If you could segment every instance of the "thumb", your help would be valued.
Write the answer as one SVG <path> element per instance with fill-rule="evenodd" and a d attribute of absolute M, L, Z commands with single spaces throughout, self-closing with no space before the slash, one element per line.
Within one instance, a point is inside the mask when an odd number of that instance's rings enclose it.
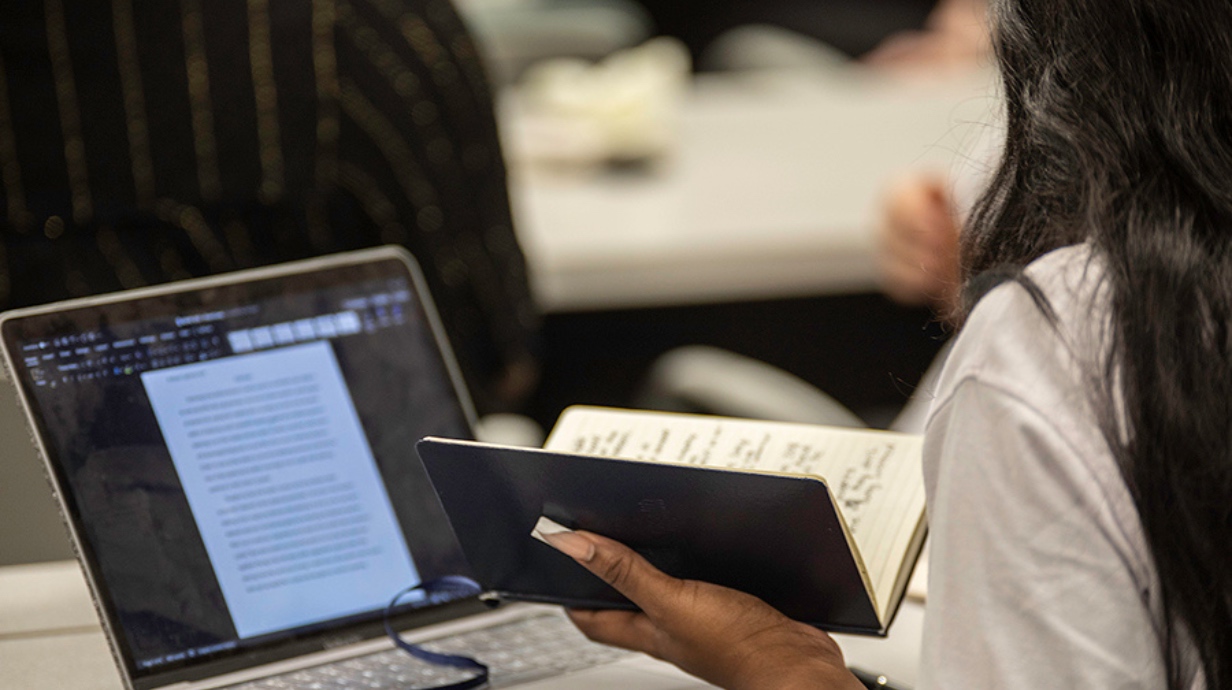
<path fill-rule="evenodd" d="M 547 543 L 573 559 L 588 570 L 606 582 L 645 612 L 651 615 L 666 606 L 682 582 L 662 572 L 639 554 L 623 544 L 590 532 L 565 530 L 542 535 Z"/>

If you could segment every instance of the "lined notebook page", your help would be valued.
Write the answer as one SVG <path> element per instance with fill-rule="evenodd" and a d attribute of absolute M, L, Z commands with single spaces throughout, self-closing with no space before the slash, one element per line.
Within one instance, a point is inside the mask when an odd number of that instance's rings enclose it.
<path fill-rule="evenodd" d="M 921 463 L 922 438 L 917 435 L 716 417 L 574 406 L 564 411 L 544 446 L 550 450 L 614 457 L 818 476 L 825 480 L 837 502 L 869 574 L 879 611 L 883 616 L 901 564 L 925 508 Z"/>

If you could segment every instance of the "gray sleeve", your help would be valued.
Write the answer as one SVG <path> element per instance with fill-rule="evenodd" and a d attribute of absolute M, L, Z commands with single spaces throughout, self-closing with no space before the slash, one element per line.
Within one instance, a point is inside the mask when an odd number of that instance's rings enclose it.
<path fill-rule="evenodd" d="M 1160 688 L 1166 686 L 1157 632 L 1146 588 L 1134 574 L 1143 572 L 1116 516 L 1123 515 L 1128 493 L 1111 491 L 1090 472 L 1088 463 L 1040 412 L 1001 389 L 970 377 L 958 383 L 932 415 L 925 450 L 930 519 L 930 568 L 920 688 Z"/>

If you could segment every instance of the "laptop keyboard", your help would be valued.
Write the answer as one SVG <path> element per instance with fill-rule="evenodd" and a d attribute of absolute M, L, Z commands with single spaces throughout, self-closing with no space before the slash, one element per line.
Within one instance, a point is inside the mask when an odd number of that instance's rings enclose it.
<path fill-rule="evenodd" d="M 497 688 L 585 669 L 631 656 L 631 652 L 589 642 L 561 613 L 544 612 L 529 617 L 428 642 L 424 646 L 432 651 L 470 656 L 490 667 L 491 687 Z M 460 681 L 472 676 L 474 672 L 433 665 L 414 658 L 399 649 L 390 650 L 233 686 L 228 690 L 336 690 L 340 689 L 407 690 L 414 688 L 430 688 Z"/>

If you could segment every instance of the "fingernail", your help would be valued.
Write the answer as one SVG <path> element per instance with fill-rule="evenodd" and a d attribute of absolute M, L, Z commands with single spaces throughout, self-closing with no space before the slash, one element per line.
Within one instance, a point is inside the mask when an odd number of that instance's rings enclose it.
<path fill-rule="evenodd" d="M 564 526 L 545 517 L 541 517 L 530 535 L 576 560 L 583 562 L 588 562 L 594 557 L 595 547 L 593 543 Z"/>

